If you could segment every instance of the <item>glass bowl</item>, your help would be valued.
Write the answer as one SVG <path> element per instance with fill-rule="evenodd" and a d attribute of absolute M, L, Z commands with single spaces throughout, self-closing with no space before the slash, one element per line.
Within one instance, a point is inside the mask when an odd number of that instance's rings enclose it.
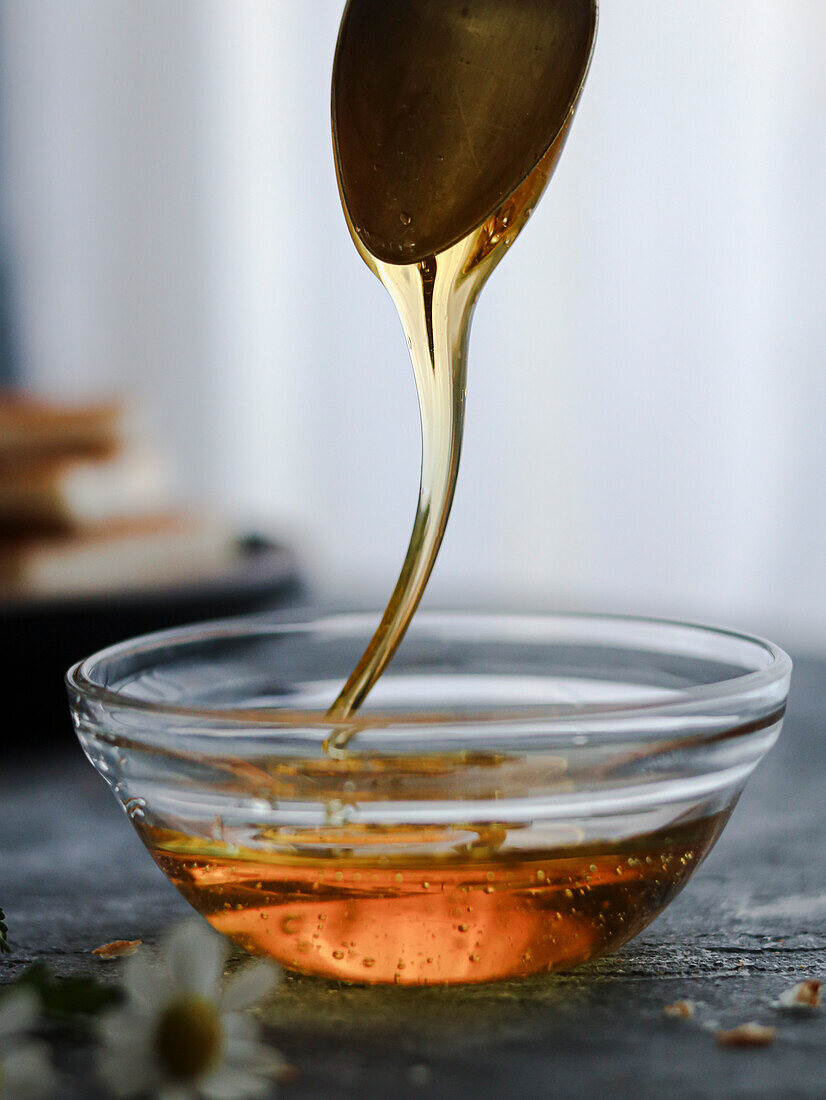
<path fill-rule="evenodd" d="M 346 615 L 295 623 L 255 616 L 169 631 L 113 646 L 72 667 L 67 676 L 74 724 L 86 754 L 114 791 L 155 861 L 183 895 L 214 927 L 251 952 L 270 955 L 291 970 L 351 981 L 413 984 L 476 982 L 571 967 L 611 951 L 645 928 L 680 890 L 719 836 L 750 774 L 780 733 L 792 663 L 780 649 L 755 637 L 697 626 L 634 618 L 418 614 L 392 664 L 353 721 L 334 724 L 324 714 L 373 632 L 375 616 Z"/>

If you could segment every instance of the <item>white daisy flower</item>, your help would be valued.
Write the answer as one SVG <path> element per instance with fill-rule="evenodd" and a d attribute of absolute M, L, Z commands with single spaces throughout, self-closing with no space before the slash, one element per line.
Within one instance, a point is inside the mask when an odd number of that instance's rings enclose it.
<path fill-rule="evenodd" d="M 156 964 L 142 952 L 127 959 L 123 972 L 127 1004 L 107 1015 L 101 1025 L 103 1045 L 98 1069 L 113 1097 L 155 1096 L 163 1100 L 240 1100 L 271 1095 L 277 1075 L 287 1067 L 281 1054 L 261 1043 L 260 1025 L 241 1012 L 272 991 L 282 974 L 274 964 L 262 959 L 245 965 L 221 983 L 228 947 L 225 941 L 199 922 L 182 925 L 167 941 Z"/>
<path fill-rule="evenodd" d="M 0 1097 L 12 1100 L 26 1100 L 53 1095 L 56 1089 L 57 1077 L 51 1065 L 45 1044 L 29 1038 L 27 1034 L 37 1019 L 39 1010 L 39 1000 L 33 990 L 18 989 L 5 995 L 0 1002 Z"/>

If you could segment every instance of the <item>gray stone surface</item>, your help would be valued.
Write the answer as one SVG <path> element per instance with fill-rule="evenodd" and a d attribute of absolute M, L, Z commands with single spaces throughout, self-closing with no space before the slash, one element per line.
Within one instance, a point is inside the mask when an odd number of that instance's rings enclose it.
<path fill-rule="evenodd" d="M 751 782 L 719 844 L 680 897 L 654 925 L 616 956 L 564 976 L 454 990 L 348 987 L 307 979 L 290 980 L 265 1013 L 272 1038 L 296 1065 L 299 1074 L 281 1092 L 287 1098 L 414 1097 L 823 1097 L 826 1093 L 826 1008 L 807 1016 L 790 1016 L 771 1007 L 780 991 L 806 976 L 826 978 L 826 758 L 826 664 L 802 661 L 796 667 L 789 714 L 781 740 Z M 0 902 L 6 909 L 15 954 L 0 960 L 0 982 L 9 981 L 34 959 L 48 959 L 62 974 L 96 969 L 114 978 L 118 964 L 99 964 L 87 954 L 97 944 L 116 938 L 152 938 L 190 911 L 149 860 L 120 809 L 78 751 L 63 757 L 6 765 L 0 778 Z M 777 1042 L 766 1049 L 719 1049 L 707 1024 L 730 1025 L 753 1019 L 778 1025 Z M 61 1096 L 94 1097 L 88 1045 L 63 1038 L 57 1050 L 71 1082 Z M 681 997 L 697 1001 L 695 1020 L 677 1023 L 663 1018 L 662 1005 Z"/>

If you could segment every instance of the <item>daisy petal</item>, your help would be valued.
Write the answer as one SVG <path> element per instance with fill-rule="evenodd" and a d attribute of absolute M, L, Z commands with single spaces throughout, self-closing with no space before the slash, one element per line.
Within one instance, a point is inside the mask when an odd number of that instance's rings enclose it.
<path fill-rule="evenodd" d="M 281 977 L 280 970 L 272 963 L 265 960 L 259 960 L 245 965 L 233 973 L 226 981 L 220 1003 L 222 1011 L 232 1012 L 251 1006 L 269 994 L 279 982 Z"/>
<path fill-rule="evenodd" d="M 200 1092 L 208 1100 L 251 1100 L 271 1094 L 271 1082 L 243 1070 L 223 1066 L 199 1084 Z"/>
<path fill-rule="evenodd" d="M 39 1008 L 39 997 L 32 989 L 19 988 L 5 995 L 0 1003 L 0 1039 L 28 1030 L 36 1020 Z"/>
<path fill-rule="evenodd" d="M 274 1077 L 283 1071 L 288 1064 L 281 1052 L 258 1041 L 243 1041 L 235 1040 L 226 1046 L 226 1064 L 232 1068 L 247 1070 L 257 1075 L 262 1075 Z"/>
<path fill-rule="evenodd" d="M 105 1015 L 99 1022 L 96 1030 L 102 1041 L 113 1048 L 134 1048 L 146 1045 L 150 1039 L 150 1032 L 152 1028 L 152 1017 L 145 1014 L 136 1012 L 130 1007 L 123 1009 L 115 1009 Z"/>
<path fill-rule="evenodd" d="M 107 1084 L 110 1095 L 117 1097 L 132 1097 L 149 1093 L 157 1078 L 157 1070 L 152 1051 L 143 1036 L 134 1036 L 131 1043 L 127 1035 L 122 1035 L 118 1040 L 107 1045 L 100 1054 L 97 1065 L 97 1072 L 103 1083 Z"/>
<path fill-rule="evenodd" d="M 2 1055 L 2 1082 L 3 1094 L 19 1100 L 56 1095 L 57 1077 L 51 1065 L 45 1044 L 32 1042 Z"/>
<path fill-rule="evenodd" d="M 153 1093 L 157 1100 L 195 1100 L 199 1092 L 195 1088 L 184 1085 L 172 1084 L 165 1084 Z"/>
<path fill-rule="evenodd" d="M 154 964 L 146 953 L 138 953 L 126 959 L 123 970 L 123 980 L 129 997 L 141 1010 L 150 1011 L 166 998 L 167 976 Z"/>
<path fill-rule="evenodd" d="M 261 1025 L 257 1020 L 248 1014 L 237 1012 L 224 1015 L 223 1020 L 225 1043 L 228 1049 L 235 1043 L 242 1043 L 257 1042 L 261 1032 Z"/>
<path fill-rule="evenodd" d="M 193 993 L 211 999 L 215 999 L 228 948 L 225 941 L 201 922 L 188 922 L 175 930 L 167 942 L 163 958 L 171 984 L 179 992 Z"/>

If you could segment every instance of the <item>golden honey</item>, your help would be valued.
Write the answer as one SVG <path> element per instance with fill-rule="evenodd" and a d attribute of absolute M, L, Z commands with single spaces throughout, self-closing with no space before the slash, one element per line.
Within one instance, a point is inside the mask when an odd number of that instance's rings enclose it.
<path fill-rule="evenodd" d="M 412 534 L 399 578 L 374 636 L 329 711 L 330 718 L 341 723 L 354 715 L 398 648 L 422 596 L 441 545 L 456 488 L 464 424 L 467 386 L 467 355 L 470 325 L 477 298 L 484 284 L 528 220 L 545 187 L 559 157 L 567 130 L 567 126 L 535 168 L 510 197 L 483 223 L 447 249 L 412 264 L 388 263 L 371 254 L 347 219 L 356 248 L 390 294 L 400 318 L 410 354 L 419 402 L 422 436 L 422 458 L 420 492 Z M 335 747 L 344 748 L 354 732 L 344 728 L 331 741 Z"/>
<path fill-rule="evenodd" d="M 381 856 L 348 854 L 346 828 L 333 847 L 324 847 L 324 834 L 309 855 L 274 847 L 246 848 L 141 825 L 141 835 L 158 864 L 186 899 L 219 931 L 250 952 L 273 957 L 288 969 L 353 982 L 412 984 L 465 983 L 517 977 L 573 967 L 611 951 L 647 926 L 676 894 L 712 846 L 729 816 L 727 810 L 642 837 L 613 843 L 584 843 L 539 850 L 510 849 L 505 829 L 488 829 L 478 845 L 465 845 L 423 857 L 414 855 L 416 829 L 396 838 L 403 851 L 393 855 L 385 830 Z M 432 847 L 433 826 L 423 838 Z"/>

